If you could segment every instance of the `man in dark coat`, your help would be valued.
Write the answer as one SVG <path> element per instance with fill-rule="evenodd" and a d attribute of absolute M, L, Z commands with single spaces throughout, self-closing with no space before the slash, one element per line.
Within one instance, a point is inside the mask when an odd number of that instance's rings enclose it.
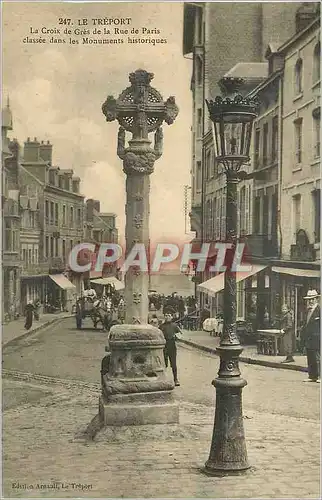
<path fill-rule="evenodd" d="M 166 307 L 164 313 L 164 322 L 158 327 L 163 333 L 166 343 L 164 350 L 164 358 L 166 367 L 168 367 L 168 363 L 169 359 L 172 370 L 174 379 L 175 386 L 180 386 L 177 375 L 177 352 L 176 343 L 177 335 L 181 333 L 181 331 L 177 324 L 173 322 L 173 317 L 175 312 L 172 308 Z"/>
<path fill-rule="evenodd" d="M 307 301 L 307 316 L 306 323 L 302 330 L 302 336 L 303 342 L 306 348 L 308 368 L 308 379 L 304 382 L 320 382 L 319 377 L 320 379 L 320 307 L 318 299 L 320 296 L 316 290 L 309 290 L 306 297 L 303 298 Z"/>

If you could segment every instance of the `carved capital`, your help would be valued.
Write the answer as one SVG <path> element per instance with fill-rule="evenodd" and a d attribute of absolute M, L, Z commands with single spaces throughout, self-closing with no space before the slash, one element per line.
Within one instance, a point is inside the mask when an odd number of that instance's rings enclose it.
<path fill-rule="evenodd" d="M 123 170 L 127 175 L 136 174 L 144 174 L 148 175 L 154 172 L 154 164 L 156 157 L 155 153 L 151 150 L 152 151 L 135 153 L 131 151 L 127 151 L 124 156 L 123 161 Z"/>

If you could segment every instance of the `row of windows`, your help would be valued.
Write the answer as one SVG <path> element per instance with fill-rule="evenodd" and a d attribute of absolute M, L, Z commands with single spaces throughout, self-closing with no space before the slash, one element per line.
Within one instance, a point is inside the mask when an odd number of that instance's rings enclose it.
<path fill-rule="evenodd" d="M 303 92 L 303 83 L 304 63 L 302 58 L 299 58 L 295 64 L 294 73 L 294 92 L 296 96 Z M 320 80 L 320 52 L 321 54 L 320 42 L 315 45 L 313 53 L 312 81 L 312 85 L 316 83 Z"/>
<path fill-rule="evenodd" d="M 39 252 L 38 245 L 33 245 L 32 247 L 24 248 L 24 246 L 21 250 L 21 258 L 24 263 L 24 265 L 28 266 L 30 264 L 38 264 L 39 262 Z"/>
<path fill-rule="evenodd" d="M 66 205 L 62 205 L 61 213 L 60 215 L 59 205 L 58 203 L 50 202 L 47 199 L 45 202 L 45 218 L 46 222 L 53 225 L 58 226 L 60 222 L 64 226 L 74 227 L 74 225 L 78 226 L 82 226 L 82 212 L 81 208 L 76 209 L 71 206 L 68 212 Z M 59 217 L 61 214 L 61 218 Z"/>
<path fill-rule="evenodd" d="M 270 123 L 266 122 L 262 129 L 256 128 L 254 136 L 254 169 L 259 168 L 260 165 L 264 167 L 270 163 L 274 163 L 277 159 L 278 151 L 278 117 L 274 116 Z M 295 159 L 297 164 L 301 164 L 303 157 L 303 118 L 299 118 L 294 121 L 295 153 Z M 320 157 L 320 113 L 318 112 L 313 114 L 312 120 L 313 144 L 313 151 L 314 158 Z"/>
<path fill-rule="evenodd" d="M 65 259 L 76 243 L 74 240 L 67 240 L 53 237 L 45 236 L 45 247 L 44 251 L 45 257 L 49 258 L 56 257 L 61 257 Z M 81 243 L 77 240 L 77 244 Z"/>
<path fill-rule="evenodd" d="M 205 215 L 205 239 L 221 239 L 225 238 L 225 223 L 226 201 L 226 196 L 223 191 L 218 192 L 218 196 L 206 202 Z M 252 188 L 249 186 L 243 186 L 238 194 L 238 226 L 240 235 L 251 234 L 251 216 L 252 194 Z"/>

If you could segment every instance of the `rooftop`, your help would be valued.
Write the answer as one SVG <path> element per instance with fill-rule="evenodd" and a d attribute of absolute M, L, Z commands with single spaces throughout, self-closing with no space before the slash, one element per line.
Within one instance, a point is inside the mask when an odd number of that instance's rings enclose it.
<path fill-rule="evenodd" d="M 114 213 L 107 213 L 99 212 L 99 215 L 102 217 L 116 217 L 116 214 Z"/>
<path fill-rule="evenodd" d="M 224 75 L 226 77 L 236 77 L 241 78 L 248 79 L 266 78 L 268 75 L 268 62 L 239 62 Z"/>

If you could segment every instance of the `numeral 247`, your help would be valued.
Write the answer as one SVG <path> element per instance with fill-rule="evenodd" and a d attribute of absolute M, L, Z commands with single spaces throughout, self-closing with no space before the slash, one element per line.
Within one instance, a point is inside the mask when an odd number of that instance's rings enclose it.
<path fill-rule="evenodd" d="M 62 24 L 65 25 L 70 25 L 71 23 L 71 19 L 65 18 L 59 18 L 59 24 L 62 25 Z"/>

